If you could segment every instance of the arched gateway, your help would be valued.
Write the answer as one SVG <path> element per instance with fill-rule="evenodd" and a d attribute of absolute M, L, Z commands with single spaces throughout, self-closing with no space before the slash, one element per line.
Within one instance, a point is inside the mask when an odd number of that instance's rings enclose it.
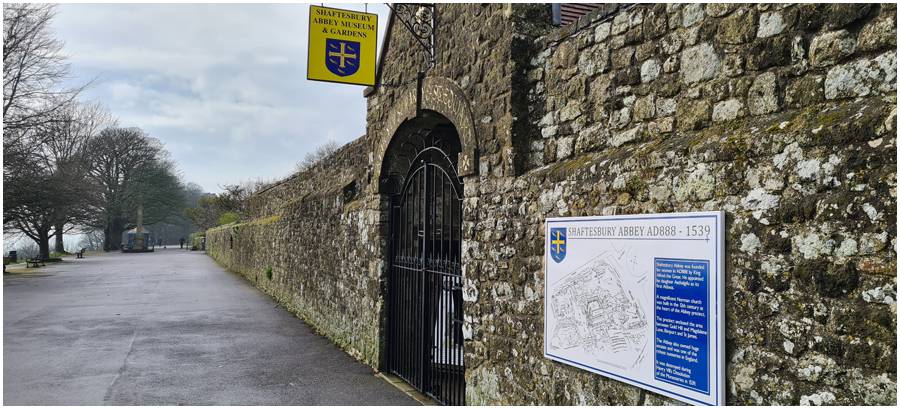
<path fill-rule="evenodd" d="M 452 123 L 443 116 L 432 111 L 422 111 L 420 115 L 403 123 L 397 130 L 388 147 L 381 174 L 381 190 L 390 197 L 389 226 L 389 249 L 387 343 L 386 369 L 402 378 L 421 391 L 446 404 L 459 405 L 464 403 L 463 318 L 461 254 L 462 184 L 456 167 L 461 148 L 459 135 Z"/>

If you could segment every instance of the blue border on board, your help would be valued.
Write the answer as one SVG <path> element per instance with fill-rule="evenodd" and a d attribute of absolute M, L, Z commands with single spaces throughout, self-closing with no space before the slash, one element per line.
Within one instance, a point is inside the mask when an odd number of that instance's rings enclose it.
<path fill-rule="evenodd" d="M 719 310 L 719 290 L 720 284 L 718 280 L 720 272 L 719 257 L 719 245 L 718 240 L 715 244 L 716 288 L 715 322 L 716 332 L 716 354 L 715 358 L 716 364 L 716 392 L 715 403 L 711 404 L 639 381 L 623 376 L 615 374 L 548 353 L 547 348 L 547 326 L 545 320 L 544 343 L 544 355 L 569 363 L 577 367 L 587 368 L 607 375 L 618 380 L 623 379 L 656 391 L 677 396 L 702 405 L 713 406 L 722 405 L 719 398 L 721 377 L 719 361 L 720 351 L 718 342 L 720 337 L 718 322 L 720 317 Z M 644 217 L 585 218 L 574 218 L 567 220 L 545 220 L 546 227 L 545 234 L 549 233 L 549 224 L 554 223 L 561 223 L 598 221 L 647 220 L 674 219 L 713 218 L 717 239 L 719 239 L 718 219 L 725 216 L 720 212 L 715 215 L 694 215 L 672 216 Z M 548 283 L 545 271 L 544 282 L 544 304 L 546 307 L 546 296 Z M 545 251 L 545 264 L 548 256 Z"/>
<path fill-rule="evenodd" d="M 706 263 L 707 271 L 707 275 L 709 272 L 710 260 L 692 259 L 676 258 L 658 257 L 660 258 L 654 257 L 654 305 L 657 295 L 656 284 L 656 260 L 668 260 L 690 262 L 697 262 Z M 688 386 L 682 385 L 663 379 L 656 379 L 655 372 L 655 362 L 654 365 L 654 380 L 691 390 L 707 395 L 711 395 L 709 390 L 704 391 L 698 388 L 692 388 Z M 708 370 L 707 374 L 708 382 L 712 380 L 711 371 Z M 654 336 L 657 331 L 656 324 L 656 320 L 654 319 Z M 708 336 L 707 343 L 707 347 L 711 346 L 711 341 Z M 654 341 L 654 362 L 656 352 L 655 347 L 656 345 Z M 709 297 L 708 290 L 706 295 L 708 304 Z M 708 321 L 712 320 L 709 314 L 707 317 Z M 654 317 L 655 319 L 655 308 L 654 310 Z"/>

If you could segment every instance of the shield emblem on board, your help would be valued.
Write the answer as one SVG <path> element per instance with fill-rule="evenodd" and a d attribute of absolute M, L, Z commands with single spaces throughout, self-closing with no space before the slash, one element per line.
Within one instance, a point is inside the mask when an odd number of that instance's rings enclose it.
<path fill-rule="evenodd" d="M 550 233 L 550 254 L 553 260 L 558 263 L 562 262 L 566 255 L 566 228 L 551 228 Z"/>
<path fill-rule="evenodd" d="M 351 41 L 332 39 L 326 39 L 326 66 L 330 72 L 342 77 L 351 75 L 357 72 L 359 68 L 360 56 L 360 43 Z"/>

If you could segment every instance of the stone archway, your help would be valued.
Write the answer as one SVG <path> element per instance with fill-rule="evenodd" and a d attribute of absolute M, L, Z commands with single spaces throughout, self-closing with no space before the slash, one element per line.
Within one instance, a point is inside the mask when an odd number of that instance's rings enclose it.
<path fill-rule="evenodd" d="M 391 169 L 388 163 L 392 141 L 402 139 L 424 126 L 433 130 L 435 125 L 452 127 L 458 142 L 458 148 L 455 163 L 459 179 L 476 174 L 478 169 L 478 142 L 474 120 L 470 103 L 460 87 L 447 77 L 427 77 L 423 80 L 421 105 L 417 111 L 417 91 L 415 87 L 409 87 L 399 93 L 399 97 L 373 102 L 383 104 L 380 108 L 387 111 L 386 119 L 379 123 L 369 125 L 368 130 L 373 137 L 370 176 L 378 199 L 380 244 L 382 285 L 380 289 L 383 305 L 387 304 L 389 295 L 388 284 L 391 267 L 391 236 L 390 232 L 391 210 L 391 195 L 394 189 L 384 189 Z M 390 329 L 387 309 L 383 308 L 380 314 L 379 355 L 379 369 L 388 370 L 388 334 Z M 465 260 L 461 258 L 461 280 L 465 275 Z M 463 210 L 457 217 L 464 219 Z"/>
<path fill-rule="evenodd" d="M 460 177 L 472 175 L 477 173 L 477 153 L 478 143 L 474 121 L 469 101 L 460 88 L 450 78 L 440 77 L 427 77 L 423 80 L 421 109 L 435 112 L 447 118 L 456 127 L 461 145 L 461 151 L 458 158 L 457 169 Z M 380 128 L 376 139 L 374 172 L 377 180 L 381 178 L 381 169 L 388 147 L 401 125 L 416 118 L 417 113 L 415 88 L 409 88 L 394 103 L 386 121 Z"/>
<path fill-rule="evenodd" d="M 462 266 L 463 184 L 456 167 L 462 163 L 462 147 L 458 131 L 450 119 L 430 109 L 422 109 L 413 118 L 403 121 L 397 128 L 389 143 L 379 169 L 378 190 L 387 209 L 383 213 L 388 228 L 386 232 L 384 306 L 382 333 L 382 370 L 397 375 L 418 390 L 445 404 L 460 405 L 464 403 L 465 383 L 463 328 L 463 271 Z"/>

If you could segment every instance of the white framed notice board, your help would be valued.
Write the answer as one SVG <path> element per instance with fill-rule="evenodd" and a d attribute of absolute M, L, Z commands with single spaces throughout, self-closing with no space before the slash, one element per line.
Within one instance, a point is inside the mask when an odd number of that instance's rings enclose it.
<path fill-rule="evenodd" d="M 724 405 L 724 389 L 724 212 L 703 212 L 555 218 L 546 219 L 545 244 L 544 352 L 546 358 L 615 379 L 692 404 L 707 405 Z"/>

